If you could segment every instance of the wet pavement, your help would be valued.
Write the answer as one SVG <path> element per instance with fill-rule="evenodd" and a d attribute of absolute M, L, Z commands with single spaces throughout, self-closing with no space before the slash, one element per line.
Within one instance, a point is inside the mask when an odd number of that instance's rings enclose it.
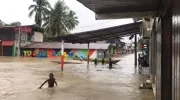
<path fill-rule="evenodd" d="M 107 69 L 108 65 L 103 66 L 101 65 L 95 66 L 91 63 L 89 69 L 87 69 L 86 64 L 74 64 L 65 65 L 64 71 L 62 72 L 58 64 L 49 62 L 50 61 L 46 59 L 22 58 L 20 59 L 4 57 L 0 57 L 0 81 L 1 79 L 0 86 L 0 100 L 154 100 L 153 91 L 151 90 L 139 90 L 139 84 L 143 82 L 147 79 L 148 71 L 147 67 L 141 70 L 135 69 L 133 60 L 135 55 L 131 54 L 130 55 L 124 56 L 118 64 L 113 66 L 116 67 L 111 70 Z M 54 88 L 48 89 L 46 84 L 41 90 L 37 88 L 48 78 L 48 74 L 52 72 L 54 74 L 58 84 L 58 86 Z"/>

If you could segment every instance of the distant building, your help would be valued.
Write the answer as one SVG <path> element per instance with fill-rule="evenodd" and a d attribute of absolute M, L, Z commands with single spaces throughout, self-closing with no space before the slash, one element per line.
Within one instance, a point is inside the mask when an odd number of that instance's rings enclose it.
<path fill-rule="evenodd" d="M 126 53 L 130 53 L 134 52 L 134 44 L 132 43 L 126 43 L 124 47 L 124 52 Z"/>
<path fill-rule="evenodd" d="M 110 39 L 106 41 L 106 43 L 110 43 L 109 51 L 107 51 L 107 54 L 109 54 L 109 57 L 119 57 L 123 51 L 123 49 L 125 45 L 125 43 L 121 41 L 121 38 L 116 38 L 114 39 Z"/>
<path fill-rule="evenodd" d="M 43 42 L 39 43 L 35 43 L 22 47 L 21 54 L 22 56 L 27 57 L 56 57 L 61 56 L 61 43 L 57 42 Z M 78 58 L 82 56 L 85 59 L 87 59 L 88 51 L 88 45 L 86 44 L 76 44 L 68 43 L 64 43 L 64 56 L 67 58 L 73 58 L 77 57 Z M 110 44 L 108 43 L 90 43 L 89 51 L 89 55 L 91 59 L 98 58 L 102 58 L 106 55 L 105 53 L 108 49 Z"/>
<path fill-rule="evenodd" d="M 41 33 L 41 29 L 38 27 L 34 25 L 30 25 L 28 26 L 19 26 L 21 27 L 16 26 L 0 27 L 0 56 L 16 56 L 17 52 L 18 44 L 19 44 L 18 42 L 19 38 L 21 38 L 21 41 L 20 46 L 24 46 L 28 44 L 31 44 L 33 42 L 43 42 L 43 34 Z M 20 37 L 19 36 L 19 29 L 20 31 Z"/>

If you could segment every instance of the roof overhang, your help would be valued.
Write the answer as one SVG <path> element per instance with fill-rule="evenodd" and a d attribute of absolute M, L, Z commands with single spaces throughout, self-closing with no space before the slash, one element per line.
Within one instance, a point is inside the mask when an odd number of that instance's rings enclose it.
<path fill-rule="evenodd" d="M 89 43 L 94 42 L 107 40 L 119 37 L 128 36 L 135 33 L 138 34 L 141 32 L 141 27 L 142 23 L 141 22 L 137 22 L 137 23 L 126 24 L 124 25 L 118 26 L 102 29 L 90 31 L 84 32 L 73 34 L 68 35 L 59 37 L 51 38 L 49 38 L 50 40 L 55 41 L 59 41 L 64 40 L 65 42 L 74 43 Z"/>
<path fill-rule="evenodd" d="M 144 17 L 155 17 L 157 15 L 156 12 L 158 9 L 159 1 L 161 0 L 78 0 L 78 1 L 91 10 L 96 13 L 96 19 L 112 19 L 127 18 Z"/>
<path fill-rule="evenodd" d="M 139 18 L 143 17 L 144 18 L 148 18 L 155 17 L 156 16 L 156 12 L 154 11 L 148 11 L 146 12 L 132 12 L 118 13 L 112 13 L 100 14 L 96 14 L 95 16 L 96 20 L 110 19 L 114 19 L 127 18 Z"/>
<path fill-rule="evenodd" d="M 39 27 L 40 26 L 34 25 L 25 25 L 21 26 L 12 26 L 0 27 L 0 30 L 9 29 L 11 29 L 15 31 L 19 31 L 19 28 L 21 32 L 31 33 L 32 31 L 41 32 L 43 33 L 44 31 L 44 29 Z"/>

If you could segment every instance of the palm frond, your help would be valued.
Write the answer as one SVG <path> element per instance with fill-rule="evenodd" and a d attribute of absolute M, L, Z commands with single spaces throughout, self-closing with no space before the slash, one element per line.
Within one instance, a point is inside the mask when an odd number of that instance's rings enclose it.
<path fill-rule="evenodd" d="M 61 36 L 67 34 L 71 33 L 70 32 L 70 30 L 72 30 L 77 26 L 79 22 L 75 12 L 74 12 L 67 7 L 63 1 L 57 1 L 54 7 L 55 8 L 53 8 L 48 12 L 49 11 L 45 12 L 47 10 L 42 10 L 44 11 L 42 12 L 47 14 L 43 19 L 44 22 L 42 26 L 44 27 L 46 32 L 50 34 L 52 35 L 50 36 Z"/>
<path fill-rule="evenodd" d="M 43 18 L 47 16 L 49 12 L 48 8 L 49 9 L 51 9 L 51 7 L 50 3 L 46 0 L 34 0 L 32 1 L 36 3 L 37 4 L 30 5 L 28 9 L 31 10 L 29 14 L 29 17 L 33 17 L 32 16 L 35 12 L 35 21 L 37 25 L 41 27 L 42 21 L 43 23 Z"/>
<path fill-rule="evenodd" d="M 33 8 L 37 8 L 37 5 L 30 5 L 28 9 L 29 10 L 31 10 Z"/>
<path fill-rule="evenodd" d="M 36 10 L 31 10 L 28 16 L 31 18 L 35 11 Z"/>

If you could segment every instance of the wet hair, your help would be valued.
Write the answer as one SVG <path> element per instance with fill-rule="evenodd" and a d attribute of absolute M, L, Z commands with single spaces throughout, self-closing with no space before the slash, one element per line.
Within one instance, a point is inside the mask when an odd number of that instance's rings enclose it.
<path fill-rule="evenodd" d="M 53 72 L 52 74 L 51 72 L 49 75 L 50 78 L 50 76 L 54 76 Z"/>

